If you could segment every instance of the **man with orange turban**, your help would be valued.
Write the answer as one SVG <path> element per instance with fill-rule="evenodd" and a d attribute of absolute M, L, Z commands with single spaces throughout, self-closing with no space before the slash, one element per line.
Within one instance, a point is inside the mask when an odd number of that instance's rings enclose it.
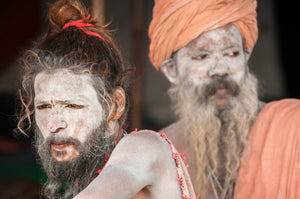
<path fill-rule="evenodd" d="M 200 195 L 201 199 L 211 198 L 262 199 L 295 199 L 300 197 L 300 101 L 295 99 L 288 99 L 270 103 L 266 105 L 259 101 L 257 91 L 257 80 L 254 75 L 249 72 L 248 61 L 258 36 L 258 31 L 256 17 L 257 0 L 155 0 L 155 5 L 153 9 L 153 17 L 149 29 L 149 36 L 151 40 L 149 56 L 154 67 L 165 75 L 172 85 L 169 91 L 179 121 L 162 130 L 167 134 L 179 151 L 187 153 L 187 162 L 196 193 Z"/>

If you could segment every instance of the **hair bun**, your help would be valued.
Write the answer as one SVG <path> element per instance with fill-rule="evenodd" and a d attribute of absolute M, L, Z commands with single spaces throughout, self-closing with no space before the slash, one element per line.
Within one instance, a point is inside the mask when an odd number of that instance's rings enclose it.
<path fill-rule="evenodd" d="M 61 28 L 67 23 L 83 19 L 87 16 L 87 11 L 85 7 L 79 1 L 75 0 L 60 0 L 53 4 L 52 4 L 49 10 L 49 20 L 53 25 L 58 27 Z"/>

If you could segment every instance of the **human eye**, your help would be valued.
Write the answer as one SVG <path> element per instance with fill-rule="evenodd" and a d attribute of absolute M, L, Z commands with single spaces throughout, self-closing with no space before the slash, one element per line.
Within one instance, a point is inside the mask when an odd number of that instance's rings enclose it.
<path fill-rule="evenodd" d="M 194 56 L 193 55 L 192 60 L 199 61 L 201 61 L 207 58 L 208 58 L 209 54 L 207 53 L 201 53 L 200 55 Z"/>
<path fill-rule="evenodd" d="M 52 107 L 51 104 L 40 104 L 42 105 L 37 105 L 37 107 L 35 107 L 39 110 L 43 110 L 50 109 Z"/>
<path fill-rule="evenodd" d="M 233 51 L 224 53 L 224 56 L 231 57 L 236 57 L 240 55 L 240 52 L 236 50 L 237 51 Z"/>
<path fill-rule="evenodd" d="M 85 107 L 84 105 L 72 104 L 68 104 L 67 103 L 66 108 L 75 109 L 81 109 Z"/>

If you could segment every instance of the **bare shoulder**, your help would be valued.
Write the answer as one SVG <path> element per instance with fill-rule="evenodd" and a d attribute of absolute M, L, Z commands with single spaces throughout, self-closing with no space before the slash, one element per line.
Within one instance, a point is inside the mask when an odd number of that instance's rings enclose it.
<path fill-rule="evenodd" d="M 83 198 L 101 198 L 101 197 L 113 199 L 117 198 L 119 199 L 123 198 L 126 199 L 131 198 L 135 199 L 140 198 L 150 198 L 149 193 L 152 198 L 170 198 L 177 199 L 181 198 L 181 191 L 176 170 L 176 165 L 172 155 L 172 151 L 169 142 L 165 139 L 164 134 L 157 133 L 152 131 L 144 130 L 124 136 L 116 146 L 111 155 L 105 167 L 101 173 L 87 188 L 80 196 Z M 118 192 L 113 188 L 118 186 Z M 86 197 L 87 194 L 90 197 Z"/>
<path fill-rule="evenodd" d="M 166 156 L 170 155 L 168 143 L 158 134 L 151 131 L 140 131 L 125 135 L 116 146 L 112 152 L 112 153 L 107 164 L 122 164 L 126 162 L 126 165 L 129 165 L 129 163 L 136 164 L 142 162 L 149 164 L 149 165 L 154 162 L 159 161 Z"/>
<path fill-rule="evenodd" d="M 171 182 L 167 182 L 170 184 L 167 186 L 172 186 L 173 188 L 178 186 L 176 168 L 172 154 L 171 148 L 168 142 L 160 135 L 162 134 L 147 130 L 144 130 L 129 134 L 122 138 L 113 151 L 109 160 L 107 163 L 107 167 L 111 166 L 113 167 L 122 165 L 123 169 L 126 167 L 126 170 L 131 172 L 137 178 L 140 185 L 142 184 L 147 188 L 150 184 L 152 188 L 151 194 L 157 193 L 166 194 L 165 191 L 161 193 L 161 184 L 171 179 L 175 179 Z M 161 180 L 157 181 L 158 177 Z"/>
<path fill-rule="evenodd" d="M 173 143 L 176 147 L 177 149 L 181 144 L 181 142 L 183 138 L 183 130 L 181 122 L 179 121 L 180 122 L 173 123 L 170 125 L 160 130 L 160 132 L 165 133 L 167 136 Z"/>
<path fill-rule="evenodd" d="M 166 149 L 169 147 L 168 144 L 165 139 L 160 136 L 160 134 L 153 131 L 147 130 L 144 130 L 136 132 L 127 135 L 123 138 L 121 140 L 118 144 L 115 149 L 117 151 L 120 149 L 135 153 L 140 153 L 142 152 L 144 154 L 149 152 L 153 155 L 157 152 L 161 153 L 162 149 Z"/>
<path fill-rule="evenodd" d="M 174 184 L 173 187 L 177 186 L 176 168 L 171 153 L 172 153 L 167 141 L 166 141 L 157 133 L 150 131 L 140 131 L 124 136 L 113 150 L 107 163 L 100 175 L 96 177 L 84 191 L 80 194 L 78 198 L 103 198 L 101 197 L 112 199 L 119 198 L 117 199 L 125 198 L 123 199 L 134 198 L 145 198 L 144 196 L 146 192 L 150 192 L 151 195 L 155 194 L 162 195 L 170 192 L 161 189 L 161 183 L 166 181 L 171 178 L 175 181 L 168 184 Z M 113 187 L 118 187 L 118 191 L 116 191 Z M 166 198 L 175 198 L 173 197 L 163 197 Z M 160 197 L 152 197 L 156 199 Z M 173 167 L 175 169 L 169 169 Z M 158 182 L 157 179 L 161 179 Z"/>

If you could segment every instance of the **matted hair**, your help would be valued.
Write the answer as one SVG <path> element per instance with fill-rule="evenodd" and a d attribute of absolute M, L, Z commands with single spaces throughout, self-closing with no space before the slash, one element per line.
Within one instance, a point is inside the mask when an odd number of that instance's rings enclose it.
<path fill-rule="evenodd" d="M 124 114 L 119 120 L 119 135 L 122 129 L 129 107 L 129 100 L 128 94 L 130 82 L 129 76 L 132 72 L 132 68 L 125 64 L 120 52 L 112 39 L 109 31 L 105 29 L 107 25 L 103 26 L 97 25 L 95 18 L 88 19 L 88 11 L 78 0 L 61 0 L 51 5 L 49 12 L 49 20 L 51 24 L 49 29 L 42 39 L 37 42 L 31 50 L 27 50 L 19 61 L 24 69 L 24 74 L 22 82 L 22 86 L 19 91 L 19 95 L 21 103 L 20 116 L 17 128 L 20 132 L 25 133 L 32 127 L 34 108 L 34 83 L 36 75 L 43 71 L 50 72 L 56 69 L 67 69 L 76 74 L 81 74 L 86 73 L 90 74 L 93 81 L 94 87 L 98 93 L 99 101 L 103 102 L 107 115 L 111 115 L 113 104 L 115 100 L 112 94 L 117 87 L 123 88 L 126 94 L 126 102 Z M 83 27 L 84 30 L 99 34 L 104 40 L 95 36 L 86 33 L 79 28 L 74 26 L 63 28 L 66 23 L 74 22 L 82 19 L 82 23 L 91 24 L 93 25 L 88 27 Z M 108 124 L 112 117 L 107 117 Z"/>

